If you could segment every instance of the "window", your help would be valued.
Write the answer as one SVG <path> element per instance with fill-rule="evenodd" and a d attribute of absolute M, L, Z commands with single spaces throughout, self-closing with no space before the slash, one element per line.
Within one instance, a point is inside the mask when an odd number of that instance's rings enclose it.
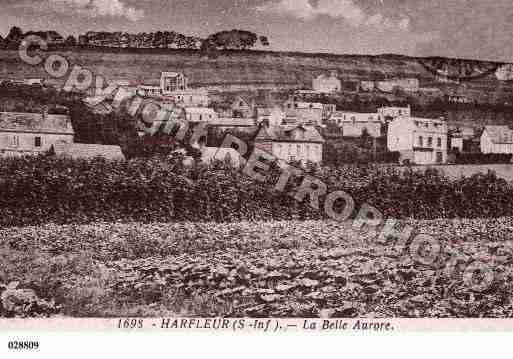
<path fill-rule="evenodd" d="M 433 139 L 434 138 L 430 137 L 428 139 L 428 147 L 432 147 L 433 145 Z"/>
<path fill-rule="evenodd" d="M 424 145 L 423 137 L 421 136 L 419 136 L 419 146 L 421 147 L 425 146 Z"/>
<path fill-rule="evenodd" d="M 19 145 L 19 136 L 13 136 L 11 140 L 11 143 L 13 147 L 18 147 Z"/>
<path fill-rule="evenodd" d="M 41 147 L 42 145 L 42 138 L 38 136 L 39 137 L 35 137 L 35 147 Z"/>
<path fill-rule="evenodd" d="M 443 139 L 439 138 L 437 140 L 437 145 L 438 147 L 442 147 L 442 140 Z"/>

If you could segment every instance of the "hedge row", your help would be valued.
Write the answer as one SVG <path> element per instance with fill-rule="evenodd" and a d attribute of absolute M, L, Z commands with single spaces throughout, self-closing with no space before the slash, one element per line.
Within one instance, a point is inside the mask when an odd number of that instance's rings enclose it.
<path fill-rule="evenodd" d="M 495 154 L 473 153 L 460 153 L 456 155 L 456 163 L 459 164 L 507 164 L 512 163 L 513 154 Z"/>
<path fill-rule="evenodd" d="M 163 222 L 180 221 L 201 222 L 206 221 L 225 222 L 243 220 L 319 219 L 325 217 L 323 212 L 310 208 L 307 203 L 297 203 L 290 195 L 272 190 L 279 178 L 279 169 L 272 170 L 265 183 L 257 182 L 223 163 L 184 168 L 179 158 L 157 158 L 124 162 L 110 162 L 102 160 L 78 161 L 43 156 L 0 160 L 0 226 L 21 226 L 48 223 L 87 223 L 97 221 L 118 221 Z M 423 219 L 436 218 L 513 216 L 513 186 L 491 174 L 451 181 L 435 172 L 398 174 L 393 170 L 368 167 L 351 167 L 335 169 L 325 168 L 310 169 L 312 174 L 326 183 L 330 191 L 344 190 L 353 196 L 357 205 L 368 203 L 380 209 L 386 217 Z M 301 183 L 302 177 L 291 179 L 286 191 L 290 193 Z"/>

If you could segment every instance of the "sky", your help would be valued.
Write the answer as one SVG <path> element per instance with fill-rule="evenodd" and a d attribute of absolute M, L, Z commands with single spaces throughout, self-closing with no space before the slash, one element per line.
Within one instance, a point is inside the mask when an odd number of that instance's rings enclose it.
<path fill-rule="evenodd" d="M 24 31 L 35 30 L 55 30 L 64 35 L 76 35 L 91 30 L 139 32 L 148 32 L 161 30 L 176 31 L 189 35 L 206 36 L 217 31 L 238 28 L 252 31 L 269 37 L 272 50 L 284 50 L 346 54 L 374 54 L 391 53 L 418 56 L 440 56 L 509 62 L 513 62 L 513 0 L 0 0 L 0 34 L 5 37 L 11 26 L 20 26 Z"/>

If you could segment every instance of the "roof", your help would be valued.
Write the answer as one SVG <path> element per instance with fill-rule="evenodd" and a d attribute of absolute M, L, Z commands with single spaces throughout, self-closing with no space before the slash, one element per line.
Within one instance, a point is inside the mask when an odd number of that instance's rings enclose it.
<path fill-rule="evenodd" d="M 161 75 L 161 77 L 174 77 L 185 76 L 182 73 L 172 72 L 162 72 Z"/>
<path fill-rule="evenodd" d="M 250 119 L 242 118 L 222 118 L 222 117 L 209 122 L 210 125 L 215 126 L 237 127 L 248 127 L 253 126 L 255 125 L 254 120 Z"/>
<path fill-rule="evenodd" d="M 44 120 L 42 113 L 24 113 L 4 112 L 0 112 L 0 131 L 36 132 L 45 133 L 68 134 L 73 135 L 74 131 L 71 122 L 70 117 L 66 115 L 58 115 L 48 114 Z"/>
<path fill-rule="evenodd" d="M 53 145 L 53 153 L 58 156 L 68 157 L 74 159 L 90 159 L 94 158 L 99 157 L 111 160 L 124 160 L 125 158 L 120 147 L 118 146 L 107 145 L 91 144 L 75 144 L 59 143 Z"/>
<path fill-rule="evenodd" d="M 353 112 L 339 111 L 335 111 L 331 116 L 331 118 L 334 118 L 343 117 L 344 115 L 357 117 L 356 123 L 357 122 L 381 122 L 379 113 L 361 113 Z M 347 119 L 346 122 L 354 122 L 350 119 Z M 364 118 L 364 120 L 361 119 Z"/>
<path fill-rule="evenodd" d="M 324 107 L 325 106 L 321 103 L 300 102 L 295 102 L 293 101 L 289 103 L 293 103 L 295 105 L 293 109 L 313 109 L 322 110 Z"/>
<path fill-rule="evenodd" d="M 229 158 L 235 166 L 240 166 L 240 154 L 235 149 L 231 148 L 204 147 L 201 150 L 202 154 L 201 158 L 203 162 L 208 163 L 217 160 L 224 161 Z"/>
<path fill-rule="evenodd" d="M 205 107 L 187 107 L 186 106 L 185 111 L 187 114 L 208 114 L 215 115 L 216 113 L 214 109 Z"/>
<path fill-rule="evenodd" d="M 498 144 L 513 144 L 513 131 L 508 126 L 504 125 L 498 125 L 494 126 L 485 126 L 484 133 L 487 133 L 493 143 Z"/>
<path fill-rule="evenodd" d="M 322 143 L 326 142 L 315 127 L 302 125 L 290 125 L 288 126 L 262 126 L 259 131 L 255 139 L 255 142 L 263 142 L 267 141 L 278 142 L 301 142 Z M 297 135 L 300 130 L 302 135 Z"/>
<path fill-rule="evenodd" d="M 254 101 L 250 96 L 246 96 L 241 94 L 242 95 L 238 95 L 233 99 L 232 104 L 234 107 L 238 107 L 239 106 L 234 104 L 238 103 L 243 102 L 249 107 L 252 107 Z"/>
<path fill-rule="evenodd" d="M 141 131 L 143 132 L 159 123 L 159 128 L 160 128 L 169 121 L 185 121 L 185 109 L 178 107 L 167 107 L 166 104 L 162 104 L 161 110 L 164 112 L 168 112 L 164 115 L 160 110 L 156 117 L 151 124 L 147 124 L 141 120 L 136 121 L 136 127 L 137 131 Z"/>

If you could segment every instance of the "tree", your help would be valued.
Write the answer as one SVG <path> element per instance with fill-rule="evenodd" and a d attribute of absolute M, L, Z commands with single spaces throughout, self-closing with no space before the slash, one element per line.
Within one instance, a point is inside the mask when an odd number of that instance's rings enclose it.
<path fill-rule="evenodd" d="M 222 31 L 209 36 L 205 41 L 209 42 L 218 49 L 241 49 L 243 50 L 251 48 L 255 46 L 259 37 L 254 33 L 248 31 L 240 30 L 232 30 L 230 31 Z"/>
<path fill-rule="evenodd" d="M 77 42 L 74 36 L 71 35 L 66 38 L 65 43 L 66 47 L 73 47 L 77 45 Z"/>
<path fill-rule="evenodd" d="M 18 46 L 21 41 L 22 41 L 23 37 L 23 31 L 18 27 L 15 26 L 11 28 L 9 33 L 5 40 L 7 45 L 12 47 L 13 46 Z"/>
<path fill-rule="evenodd" d="M 270 46 L 269 40 L 268 37 L 264 36 L 260 36 L 259 40 L 260 40 L 261 45 L 266 47 Z"/>

